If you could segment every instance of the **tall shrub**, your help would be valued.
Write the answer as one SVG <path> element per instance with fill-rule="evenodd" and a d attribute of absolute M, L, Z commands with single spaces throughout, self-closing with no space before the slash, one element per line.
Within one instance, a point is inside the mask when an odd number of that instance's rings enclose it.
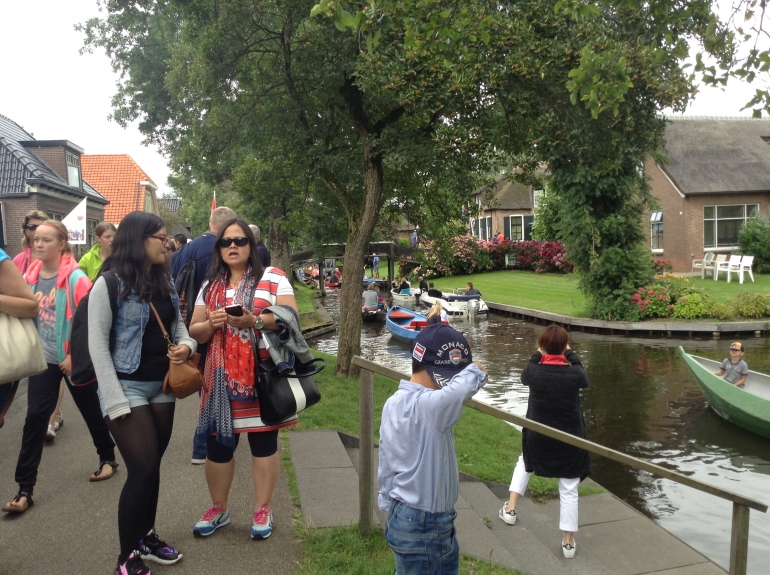
<path fill-rule="evenodd" d="M 742 254 L 747 255 L 753 255 L 755 258 L 754 262 L 757 273 L 770 273 L 770 217 L 765 216 L 757 213 L 748 220 L 741 231 L 739 237 L 739 244 Z"/>

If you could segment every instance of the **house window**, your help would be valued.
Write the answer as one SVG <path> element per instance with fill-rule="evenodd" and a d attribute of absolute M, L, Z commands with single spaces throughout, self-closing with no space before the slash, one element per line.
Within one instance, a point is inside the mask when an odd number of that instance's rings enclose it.
<path fill-rule="evenodd" d="M 95 229 L 99 223 L 98 220 L 88 219 L 87 222 L 87 236 L 88 240 L 87 246 L 88 244 L 89 250 L 96 242 Z"/>
<path fill-rule="evenodd" d="M 663 233 L 662 210 L 656 210 L 651 213 L 650 217 L 651 235 L 651 248 L 653 251 L 658 250 L 663 250 Z"/>
<path fill-rule="evenodd" d="M 66 151 L 66 159 L 68 180 L 68 184 L 73 187 L 80 188 L 80 158 L 74 154 Z"/>
<path fill-rule="evenodd" d="M 746 220 L 760 210 L 758 204 L 751 204 L 747 205 L 704 206 L 704 248 L 734 247 L 738 245 L 738 237 L 741 229 Z"/>
<path fill-rule="evenodd" d="M 536 209 L 541 205 L 543 195 L 545 192 L 543 189 L 533 190 L 533 208 Z"/>
<path fill-rule="evenodd" d="M 484 239 L 491 239 L 492 235 L 492 217 L 490 216 L 486 218 L 486 238 Z"/>
<path fill-rule="evenodd" d="M 57 221 L 62 221 L 64 217 L 64 214 L 52 212 L 48 212 L 47 214 L 49 219 Z"/>
<path fill-rule="evenodd" d="M 479 220 L 477 219 L 472 219 L 471 222 L 472 235 L 475 237 L 479 237 Z"/>
<path fill-rule="evenodd" d="M 504 216 L 504 235 L 505 239 L 517 241 L 523 239 L 523 216 Z"/>

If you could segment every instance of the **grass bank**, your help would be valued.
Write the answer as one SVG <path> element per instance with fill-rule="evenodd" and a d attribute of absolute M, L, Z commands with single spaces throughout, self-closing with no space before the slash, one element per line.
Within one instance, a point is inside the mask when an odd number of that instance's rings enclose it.
<path fill-rule="evenodd" d="M 295 282 L 294 287 L 295 297 L 297 301 L 299 313 L 309 313 L 314 311 L 314 305 L 317 290 L 306 286 L 298 282 Z"/>
<path fill-rule="evenodd" d="M 479 289 L 486 301 L 523 307 L 575 317 L 587 317 L 585 299 L 577 287 L 575 275 L 541 274 L 530 272 L 509 270 L 434 279 L 437 288 L 444 291 L 464 287 L 467 282 L 472 282 L 475 288 Z M 690 284 L 708 294 L 717 302 L 731 304 L 740 292 L 745 292 L 766 294 L 770 293 L 770 275 L 762 275 L 754 273 L 755 282 L 751 282 L 747 275 L 744 284 L 739 284 L 736 277 L 728 284 L 724 275 L 720 273 L 720 280 L 715 282 L 710 276 L 703 280 L 698 276 L 689 279 Z"/>
<path fill-rule="evenodd" d="M 459 468 L 463 471 L 489 481 L 505 484 L 509 484 L 514 466 L 521 451 L 521 433 L 513 427 L 500 420 L 466 407 L 454 431 Z M 313 350 L 314 356 L 325 358 L 328 367 L 315 377 L 322 394 L 322 402 L 300 415 L 300 424 L 290 430 L 336 429 L 357 435 L 359 431 L 359 383 L 357 379 L 351 379 L 335 375 L 336 357 Z M 379 430 L 382 408 L 387 398 L 396 391 L 398 383 L 383 376 L 374 374 L 375 408 L 375 440 L 379 442 Z M 557 480 L 533 475 L 528 487 L 528 495 L 535 499 L 543 499 L 559 495 Z M 582 484 L 579 489 L 581 495 L 597 493 L 597 489 Z"/>

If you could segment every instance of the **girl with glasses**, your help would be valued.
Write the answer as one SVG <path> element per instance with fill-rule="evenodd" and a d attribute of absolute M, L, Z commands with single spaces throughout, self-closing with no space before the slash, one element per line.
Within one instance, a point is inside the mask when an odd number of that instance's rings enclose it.
<path fill-rule="evenodd" d="M 269 358 L 267 350 L 259 349 L 259 358 L 255 358 L 252 350 L 250 330 L 254 330 L 255 340 L 260 341 L 260 329 L 274 330 L 278 328 L 272 314 L 263 311 L 273 305 L 289 306 L 297 314 L 297 305 L 291 285 L 285 273 L 274 267 L 262 268 L 254 235 L 248 225 L 238 218 L 224 223 L 217 235 L 208 280 L 203 284 L 197 299 L 189 331 L 199 343 L 209 343 L 204 373 L 205 385 L 202 395 L 196 439 L 206 440 L 207 448 L 205 470 L 212 505 L 192 529 L 195 536 L 207 536 L 230 522 L 228 502 L 235 469 L 234 453 L 242 433 L 247 434 L 252 456 L 252 472 L 255 495 L 251 539 L 269 538 L 273 529 L 273 518 L 270 503 L 278 478 L 280 461 L 277 446 L 278 429 L 298 423 L 296 415 L 277 425 L 267 425 L 262 422 L 254 385 L 257 362 Z"/>
<path fill-rule="evenodd" d="M 114 239 L 111 255 L 105 260 L 90 296 L 89 309 L 100 313 L 89 313 L 89 347 L 97 378 L 102 413 L 124 459 L 128 473 L 118 506 L 118 526 L 120 546 L 116 575 L 151 575 L 143 560 L 150 560 L 165 564 L 175 563 L 183 557 L 180 553 L 160 539 L 155 529 L 159 492 L 161 460 L 170 440 L 174 420 L 175 400 L 173 395 L 163 393 L 162 382 L 168 370 L 169 362 L 182 363 L 196 350 L 197 345 L 189 336 L 179 312 L 179 300 L 169 275 L 166 262 L 167 238 L 164 222 L 156 215 L 143 212 L 132 212 L 123 219 Z M 109 273 L 118 284 L 117 316 L 112 316 L 107 283 L 104 276 Z M 149 304 L 155 308 L 175 345 L 167 348 L 161 327 Z"/>

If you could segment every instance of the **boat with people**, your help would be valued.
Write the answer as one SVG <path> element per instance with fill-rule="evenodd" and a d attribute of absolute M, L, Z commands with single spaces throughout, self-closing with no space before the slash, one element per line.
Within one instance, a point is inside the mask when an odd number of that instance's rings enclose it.
<path fill-rule="evenodd" d="M 479 295 L 473 295 L 469 296 L 453 293 L 443 293 L 440 298 L 438 295 L 430 295 L 430 291 L 420 296 L 420 302 L 429 308 L 438 300 L 442 307 L 447 313 L 448 316 L 459 317 L 467 317 L 469 306 L 477 306 L 476 314 L 489 315 L 489 309 L 487 305 Z"/>
<path fill-rule="evenodd" d="M 383 308 L 380 308 L 376 310 L 370 310 L 362 306 L 362 320 L 365 322 L 384 322 L 386 319 L 387 310 Z"/>
<path fill-rule="evenodd" d="M 408 343 L 412 343 L 421 329 L 427 326 L 427 318 L 423 315 L 395 305 L 388 310 L 386 317 L 386 327 L 395 338 Z"/>
<path fill-rule="evenodd" d="M 411 288 L 411 294 L 409 295 L 400 293 L 399 288 L 391 290 L 392 301 L 394 306 L 414 308 L 416 304 L 417 298 L 416 296 L 420 296 L 421 292 L 419 289 Z"/>
<path fill-rule="evenodd" d="M 743 389 L 737 387 L 714 373 L 720 369 L 720 362 L 689 354 L 680 346 L 678 351 L 710 406 L 719 416 L 733 424 L 766 438 L 770 438 L 770 375 L 750 370 Z"/>

